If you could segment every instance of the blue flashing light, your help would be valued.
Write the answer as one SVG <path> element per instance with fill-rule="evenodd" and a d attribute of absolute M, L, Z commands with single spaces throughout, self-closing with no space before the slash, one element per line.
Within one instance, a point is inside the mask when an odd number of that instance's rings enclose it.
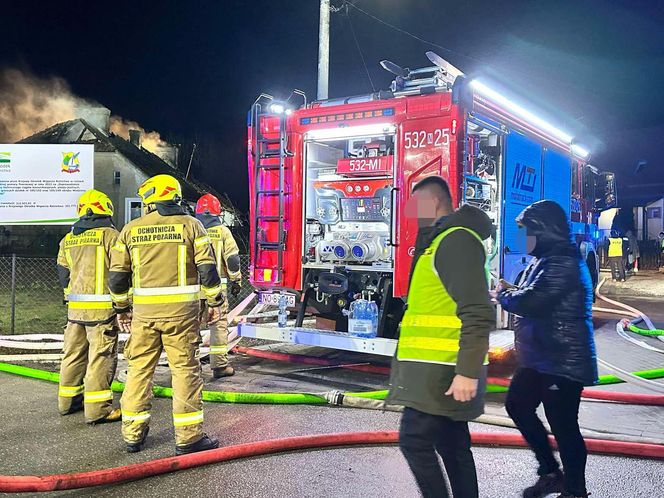
<path fill-rule="evenodd" d="M 388 108 L 383 110 L 383 116 L 393 116 L 394 114 L 394 108 Z"/>
<path fill-rule="evenodd" d="M 308 118 L 302 118 L 301 120 L 301 124 L 304 125 L 310 124 L 310 118 L 306 117 Z"/>

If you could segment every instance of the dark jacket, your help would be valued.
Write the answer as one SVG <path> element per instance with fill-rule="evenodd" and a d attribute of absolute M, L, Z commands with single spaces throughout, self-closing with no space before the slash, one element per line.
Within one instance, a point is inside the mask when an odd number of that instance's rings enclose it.
<path fill-rule="evenodd" d="M 498 300 L 504 309 L 517 315 L 515 327 L 516 348 L 519 365 L 547 374 L 558 375 L 590 386 L 597 381 L 597 368 L 592 319 L 593 286 L 589 270 L 578 249 L 570 240 L 569 229 L 560 222 L 560 228 L 552 228 L 545 219 L 541 220 L 541 231 L 534 225 L 528 226 L 528 208 L 524 211 L 526 218 L 524 224 L 537 240 L 533 254 L 535 256 L 521 278 L 517 288 L 504 290 L 499 293 Z M 534 213 L 541 218 L 542 213 Z"/>
<path fill-rule="evenodd" d="M 406 406 L 430 414 L 447 416 L 455 420 L 472 420 L 483 413 L 486 378 L 486 369 L 482 364 L 488 348 L 490 330 L 495 329 L 496 319 L 494 309 L 490 302 L 485 271 L 485 252 L 478 240 L 466 231 L 455 231 L 444 238 L 435 254 L 435 268 L 444 286 L 457 305 L 457 315 L 462 323 L 459 354 L 456 366 L 416 362 L 393 359 L 389 395 L 386 403 Z M 450 227 L 461 226 L 474 230 L 482 239 L 488 238 L 492 232 L 491 220 L 482 210 L 469 206 L 464 206 L 451 215 L 440 219 L 434 226 L 422 228 L 418 232 L 411 274 L 420 255 L 428 248 L 435 237 Z M 452 396 L 444 396 L 456 374 L 479 379 L 478 395 L 472 401 L 464 403 L 455 401 Z"/>

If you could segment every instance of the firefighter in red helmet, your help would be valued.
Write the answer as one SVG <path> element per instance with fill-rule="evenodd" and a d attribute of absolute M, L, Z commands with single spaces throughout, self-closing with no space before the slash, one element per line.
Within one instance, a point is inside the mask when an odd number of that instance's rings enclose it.
<path fill-rule="evenodd" d="M 237 244 L 228 228 L 223 225 L 220 217 L 222 209 L 219 199 L 213 195 L 208 193 L 202 196 L 198 201 L 196 207 L 196 218 L 202 222 L 207 231 L 212 242 L 218 272 L 221 278 L 222 291 L 226 298 L 228 290 L 234 296 L 239 295 L 241 288 L 241 277 L 239 253 Z M 210 363 L 214 379 L 230 376 L 235 373 L 228 360 L 228 319 L 228 304 L 226 300 L 221 310 L 221 319 L 217 322 L 210 325 Z"/>

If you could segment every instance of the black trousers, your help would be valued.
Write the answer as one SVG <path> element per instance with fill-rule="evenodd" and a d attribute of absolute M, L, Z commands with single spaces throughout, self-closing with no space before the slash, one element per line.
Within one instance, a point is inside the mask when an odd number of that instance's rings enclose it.
<path fill-rule="evenodd" d="M 454 498 L 478 498 L 477 478 L 474 460 L 470 447 L 471 443 L 468 423 L 455 421 L 447 417 L 427 414 L 411 408 L 405 408 L 401 421 L 399 440 L 400 448 L 408 463 L 424 498 L 448 498 L 449 496 L 445 479 L 437 457 L 437 452 L 442 458 Z"/>
<path fill-rule="evenodd" d="M 612 278 L 614 281 L 619 280 L 625 280 L 626 277 L 625 272 L 625 266 L 624 261 L 622 257 L 618 256 L 618 257 L 609 257 L 612 275 Z"/>
<path fill-rule="evenodd" d="M 557 443 L 565 477 L 565 491 L 575 496 L 585 496 L 586 491 L 585 480 L 585 472 L 587 452 L 578 424 L 578 414 L 583 384 L 559 376 L 543 374 L 533 369 L 519 368 L 515 374 L 511 382 L 506 402 L 506 410 L 534 452 L 539 464 L 538 475 L 545 475 L 558 470 L 559 466 L 553 454 L 546 430 L 536 413 L 537 406 L 543 403 L 547 419 Z"/>

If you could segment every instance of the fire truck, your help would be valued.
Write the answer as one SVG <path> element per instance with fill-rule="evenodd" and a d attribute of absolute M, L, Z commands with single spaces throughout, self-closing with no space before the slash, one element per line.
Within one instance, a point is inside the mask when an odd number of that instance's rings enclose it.
<path fill-rule="evenodd" d="M 470 204 L 484 210 L 494 222 L 495 233 L 486 244 L 488 273 L 493 287 L 501 277 L 514 283 L 529 262 L 524 233 L 513 220 L 527 205 L 544 198 L 557 201 L 568 212 L 572 231 L 596 283 L 598 275 L 598 212 L 615 205 L 615 182 L 612 173 L 602 172 L 588 162 L 589 153 L 570 136 L 488 86 L 483 80 L 472 80 L 433 52 L 427 52 L 431 65 L 422 69 L 408 70 L 386 60 L 380 64 L 394 75 L 390 90 L 367 95 L 310 102 L 296 109 L 263 93 L 254 103 L 248 117 L 248 159 L 250 186 L 250 278 L 262 305 L 277 305 L 284 298 L 294 319 L 286 328 L 243 323 L 238 332 L 243 336 L 389 355 L 394 352 L 397 329 L 406 299 L 417 231 L 416 221 L 405 216 L 404 208 L 415 184 L 428 176 L 440 175 L 449 183 L 454 205 Z M 369 340 L 347 334 L 349 305 L 360 297 L 376 302 L 378 309 L 378 337 Z M 497 310 L 497 329 L 504 329 L 509 322 L 507 314 Z M 305 317 L 316 316 L 315 327 L 303 327 Z"/>

